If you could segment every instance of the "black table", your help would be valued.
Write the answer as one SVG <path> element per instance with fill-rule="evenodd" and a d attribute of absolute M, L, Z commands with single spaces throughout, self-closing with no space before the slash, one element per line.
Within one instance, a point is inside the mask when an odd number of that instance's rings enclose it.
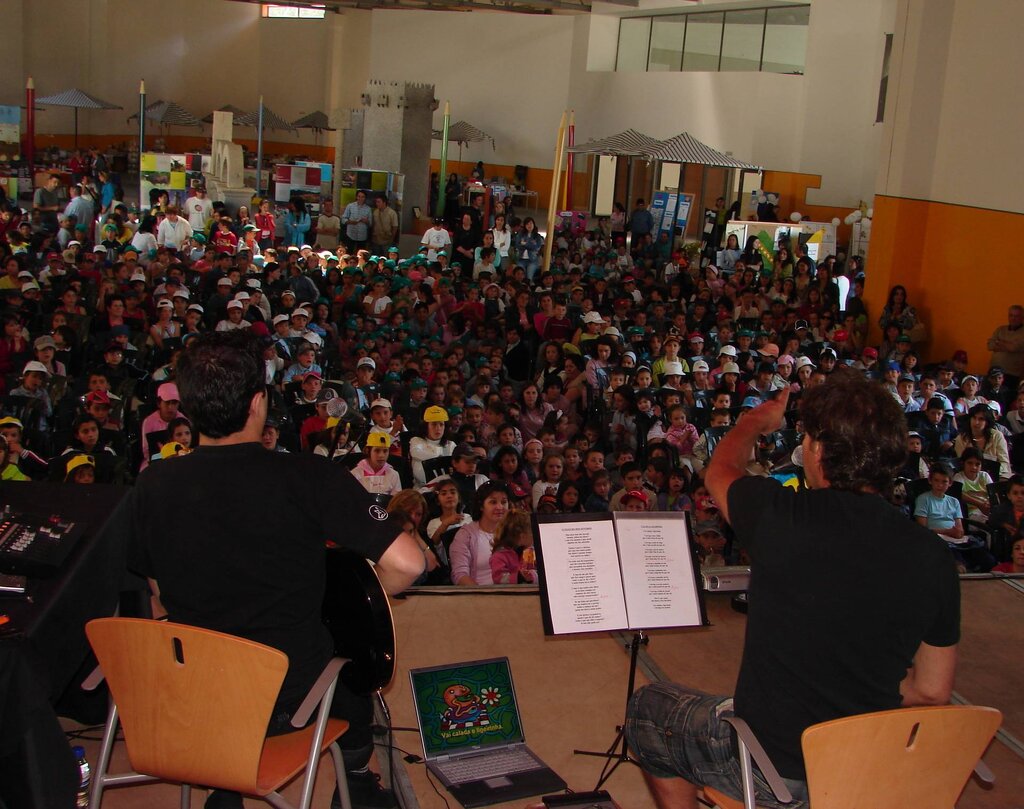
<path fill-rule="evenodd" d="M 9 616 L 0 639 L 0 785 L 0 800 L 10 809 L 22 807 L 71 807 L 78 784 L 77 767 L 53 707 L 65 691 L 78 685 L 76 676 L 91 653 L 83 627 L 89 620 L 114 614 L 122 591 L 142 588 L 143 582 L 125 571 L 127 535 L 124 512 L 118 506 L 128 489 L 119 486 L 10 482 L 0 485 L 0 502 L 18 511 L 41 516 L 56 514 L 84 525 L 86 531 L 60 569 L 50 577 L 29 579 L 27 598 L 0 598 L 0 613 Z"/>

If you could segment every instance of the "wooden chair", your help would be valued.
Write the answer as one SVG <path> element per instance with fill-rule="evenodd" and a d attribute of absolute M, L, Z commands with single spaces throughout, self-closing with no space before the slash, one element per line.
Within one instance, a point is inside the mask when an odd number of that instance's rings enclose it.
<path fill-rule="evenodd" d="M 994 783 L 994 776 L 980 759 L 1003 720 L 1000 712 L 992 707 L 950 705 L 907 708 L 852 716 L 813 725 L 804 731 L 802 738 L 810 804 L 815 809 L 905 809 L 909 807 L 927 807 L 931 809 L 952 809 L 973 771 L 984 781 Z M 745 801 L 738 801 L 711 788 L 704 788 L 704 798 L 723 809 L 754 809 L 750 740 L 757 746 L 752 757 L 782 804 L 792 799 L 784 785 L 781 795 L 773 782 L 780 777 L 744 722 L 730 719 L 734 726 L 741 722 L 746 732 L 739 729 L 741 767 L 745 782 Z"/>
<path fill-rule="evenodd" d="M 103 618 L 88 622 L 86 632 L 100 666 L 83 686 L 94 689 L 104 677 L 111 691 L 111 704 L 91 788 L 89 809 L 99 809 L 105 788 L 161 780 L 181 783 L 181 807 L 188 808 L 193 784 L 256 796 L 281 809 L 293 809 L 277 790 L 304 771 L 299 809 L 310 807 L 319 756 L 330 748 L 343 808 L 352 809 L 337 739 L 348 730 L 348 723 L 328 716 L 340 669 L 345 661 L 333 657 L 292 718 L 293 733 L 267 737 L 267 726 L 289 663 L 285 653 L 251 641 L 208 630 L 168 622 L 125 618 Z M 111 775 L 108 769 L 119 722 L 123 725 L 124 739 L 132 771 Z M 319 705 L 315 723 L 304 727 Z"/>

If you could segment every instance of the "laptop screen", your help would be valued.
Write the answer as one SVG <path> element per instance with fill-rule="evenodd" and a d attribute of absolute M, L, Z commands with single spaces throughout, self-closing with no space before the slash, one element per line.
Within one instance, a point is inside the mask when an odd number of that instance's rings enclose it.
<path fill-rule="evenodd" d="M 410 671 L 412 686 L 424 750 L 427 758 L 484 748 L 499 746 L 524 741 L 507 657 Z"/>

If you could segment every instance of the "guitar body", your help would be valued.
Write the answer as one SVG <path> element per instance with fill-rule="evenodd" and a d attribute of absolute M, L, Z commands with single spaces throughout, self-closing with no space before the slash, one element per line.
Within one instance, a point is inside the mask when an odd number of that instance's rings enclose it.
<path fill-rule="evenodd" d="M 387 686 L 393 678 L 395 670 L 395 634 L 389 601 L 370 562 L 351 551 L 328 547 L 326 551 L 326 586 L 322 617 L 334 640 L 336 654 L 352 661 L 341 669 L 340 679 L 355 694 L 370 694 Z"/>

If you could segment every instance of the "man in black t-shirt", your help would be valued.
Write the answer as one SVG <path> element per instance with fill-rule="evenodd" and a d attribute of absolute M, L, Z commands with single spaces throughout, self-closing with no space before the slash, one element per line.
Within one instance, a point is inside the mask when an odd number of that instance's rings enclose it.
<path fill-rule="evenodd" d="M 415 538 L 389 519 L 345 469 L 314 455 L 268 452 L 260 443 L 268 409 L 261 341 L 248 330 L 209 333 L 192 341 L 176 366 L 180 398 L 200 435 L 200 446 L 189 455 L 162 461 L 143 472 L 126 502 L 131 522 L 130 567 L 149 578 L 152 588 L 171 620 L 239 636 L 280 649 L 288 655 L 289 666 L 268 731 L 272 734 L 290 731 L 290 717 L 333 654 L 333 641 L 320 619 L 325 587 L 325 540 L 331 540 L 372 560 L 385 591 L 400 592 L 422 573 L 425 561 Z M 351 723 L 341 741 L 354 807 L 394 806 L 394 797 L 365 769 L 373 749 L 371 700 L 350 693 L 340 681 L 330 713 Z M 239 795 L 215 790 L 207 801 L 207 809 L 243 806 Z"/>
<path fill-rule="evenodd" d="M 880 496 L 904 461 L 906 427 L 901 410 L 886 389 L 841 369 L 825 384 L 808 390 L 802 398 L 804 473 L 809 490 L 796 491 L 770 479 L 747 477 L 744 470 L 756 441 L 782 424 L 789 392 L 744 414 L 734 429 L 720 441 L 706 475 L 706 485 L 751 559 L 750 605 L 742 661 L 734 699 L 706 695 L 665 682 L 640 689 L 631 700 L 626 727 L 630 750 L 636 754 L 659 808 L 696 807 L 697 786 L 711 786 L 742 800 L 742 787 L 730 726 L 721 719 L 734 713 L 748 722 L 793 794 L 794 803 L 778 804 L 756 768 L 757 806 L 799 809 L 808 804 L 800 737 L 806 727 L 835 718 L 908 706 L 946 703 L 951 693 L 959 634 L 959 585 L 950 551 L 934 534 L 906 519 Z"/>

